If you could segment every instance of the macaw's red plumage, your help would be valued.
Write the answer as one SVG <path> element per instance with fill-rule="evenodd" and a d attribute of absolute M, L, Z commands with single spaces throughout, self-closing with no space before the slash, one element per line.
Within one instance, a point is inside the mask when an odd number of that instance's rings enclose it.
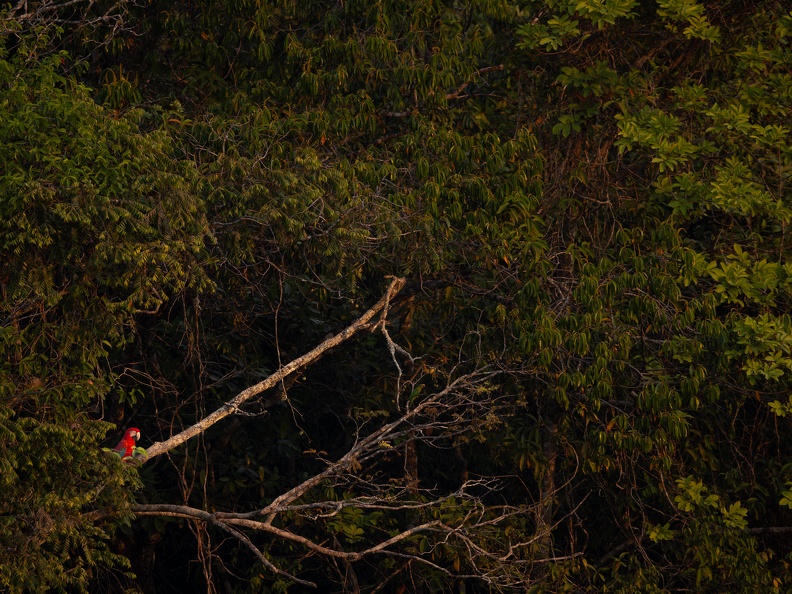
<path fill-rule="evenodd" d="M 122 440 L 115 446 L 116 447 L 112 450 L 122 458 L 133 457 L 135 445 L 141 434 L 139 429 L 135 428 L 128 428 Z"/>

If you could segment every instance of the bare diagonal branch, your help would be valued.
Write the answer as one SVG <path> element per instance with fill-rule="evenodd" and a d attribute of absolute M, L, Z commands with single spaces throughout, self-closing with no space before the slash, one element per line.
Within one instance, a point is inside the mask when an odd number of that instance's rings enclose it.
<path fill-rule="evenodd" d="M 311 364 L 327 351 L 346 341 L 362 329 L 367 328 L 370 321 L 379 313 L 385 309 L 386 305 L 403 287 L 406 279 L 400 278 L 393 278 L 386 292 L 378 302 L 353 323 L 338 334 L 327 339 L 307 353 L 285 365 L 259 383 L 245 389 L 232 399 L 202 420 L 164 441 L 155 443 L 147 449 L 147 460 L 171 450 L 203 432 L 222 419 L 235 413 L 240 405 L 251 398 L 275 386 L 290 374 Z"/>

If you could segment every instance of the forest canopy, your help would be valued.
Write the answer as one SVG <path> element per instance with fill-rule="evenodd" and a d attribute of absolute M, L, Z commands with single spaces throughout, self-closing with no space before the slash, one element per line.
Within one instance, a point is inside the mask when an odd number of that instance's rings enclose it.
<path fill-rule="evenodd" d="M 379 0 L 257 0 L 29 0 L 0 7 L 0 592 L 292 592 L 537 592 L 784 592 L 792 590 L 792 261 L 786 229 L 792 214 L 792 14 L 781 0 Z M 133 427 L 142 433 L 133 455 L 121 459 L 112 449 Z"/>

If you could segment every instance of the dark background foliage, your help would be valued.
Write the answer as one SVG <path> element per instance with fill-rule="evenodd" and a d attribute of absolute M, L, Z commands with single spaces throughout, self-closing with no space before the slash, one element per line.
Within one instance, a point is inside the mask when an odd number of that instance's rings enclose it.
<path fill-rule="evenodd" d="M 413 535 L 386 553 L 350 562 L 314 553 L 295 540 L 250 536 L 271 564 L 326 591 L 779 592 L 788 590 L 792 495 L 789 431 L 792 334 L 789 249 L 792 88 L 792 14 L 783 2 L 632 0 L 250 2 L 246 0 L 71 3 L 43 0 L 0 11 L 0 442 L 0 588 L 10 591 L 297 592 L 309 589 L 269 570 L 240 540 L 205 522 L 131 514 L 134 504 L 177 504 L 207 511 L 245 512 L 261 508 L 343 456 L 361 438 L 468 371 L 485 368 L 498 373 L 478 387 L 475 408 L 432 409 L 424 426 L 386 445 L 393 450 L 305 494 L 302 504 L 374 498 L 402 505 L 398 510 L 348 506 L 336 514 L 288 512 L 277 526 L 338 550 L 359 551 L 432 519 L 450 524 L 492 556 L 430 532 Z M 389 309 L 389 335 L 416 359 L 392 358 L 382 334 L 359 335 L 184 446 L 138 467 L 104 453 L 131 425 L 142 429 L 144 446 L 178 432 L 347 325 L 379 298 L 392 274 L 408 281 Z M 467 480 L 483 478 L 467 499 L 449 499 Z M 470 509 L 481 509 L 489 525 L 471 523 Z M 496 520 L 486 515 L 505 508 L 525 510 Z"/>

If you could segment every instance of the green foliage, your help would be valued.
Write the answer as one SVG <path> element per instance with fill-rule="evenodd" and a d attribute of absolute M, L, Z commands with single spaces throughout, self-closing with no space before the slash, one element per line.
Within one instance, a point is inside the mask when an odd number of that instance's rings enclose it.
<path fill-rule="evenodd" d="M 140 484 L 135 474 L 99 448 L 112 425 L 90 417 L 115 390 L 119 370 L 113 363 L 130 340 L 137 314 L 157 311 L 170 296 L 189 287 L 198 289 L 208 282 L 193 266 L 203 247 L 204 222 L 195 195 L 198 186 L 193 167 L 175 158 L 165 131 L 141 132 L 141 126 L 150 126 L 141 111 L 118 118 L 95 104 L 86 88 L 59 74 L 67 55 L 58 53 L 41 59 L 23 42 L 12 58 L 5 49 L 0 51 L 0 243 L 3 251 L 0 344 L 0 458 L 3 496 L 0 505 L 0 590 L 11 592 L 85 589 L 99 566 L 129 567 L 128 560 L 108 549 L 107 540 L 120 521 L 129 521 L 128 505 Z"/>
<path fill-rule="evenodd" d="M 444 539 L 429 530 L 399 541 L 396 557 L 378 556 L 344 569 L 279 538 L 254 540 L 271 562 L 330 591 L 348 590 L 353 568 L 359 588 L 462 590 L 454 575 L 482 574 L 537 591 L 771 592 L 789 589 L 786 540 L 766 537 L 762 529 L 788 525 L 792 350 L 789 247 L 792 89 L 791 16 L 782 3 L 606 0 L 307 2 L 166 2 L 130 7 L 127 22 L 102 51 L 105 32 L 85 28 L 60 42 L 78 56 L 91 49 L 90 69 L 57 50 L 46 28 L 0 53 L 0 308 L 0 477 L 11 496 L 0 503 L 0 550 L 27 562 L 12 565 L 0 556 L 0 589 L 89 588 L 101 567 L 126 564 L 107 544 L 134 499 L 240 512 L 259 508 L 341 456 L 360 435 L 395 415 L 396 369 L 379 339 L 365 335 L 322 360 L 288 387 L 288 404 L 258 403 L 269 416 L 239 417 L 171 454 L 172 466 L 125 464 L 100 449 L 110 426 L 134 421 L 152 441 L 196 419 L 341 328 L 378 296 L 385 275 L 407 275 L 409 289 L 391 305 L 389 333 L 418 359 L 402 369 L 402 406 L 413 406 L 461 370 L 488 364 L 501 373 L 479 396 L 492 399 L 487 411 L 436 420 L 431 433 L 413 435 L 419 477 L 407 477 L 407 437 L 381 443 L 380 459 L 354 464 L 347 481 L 328 480 L 305 494 L 300 503 L 338 502 L 335 513 L 284 513 L 278 526 L 315 541 L 359 552 L 423 522 L 440 521 L 472 541 Z M 210 526 L 200 533 L 205 575 L 187 573 L 196 552 L 185 532 L 159 521 L 136 522 L 129 538 L 173 553 L 150 568 L 134 557 L 133 572 L 175 571 L 193 589 L 209 587 L 212 547 L 256 588 L 287 591 L 289 584 Z M 496 487 L 458 496 L 460 482 L 469 476 L 500 476 Z M 489 506 L 531 505 L 533 511 L 497 520 Z M 410 508 L 365 506 L 372 493 Z M 478 560 L 469 541 L 501 553 Z M 413 555 L 434 564 L 400 564 Z"/>
<path fill-rule="evenodd" d="M 128 560 L 108 549 L 107 540 L 118 521 L 129 521 L 129 496 L 140 484 L 135 476 L 121 467 L 120 460 L 96 447 L 109 427 L 106 423 L 75 419 L 71 429 L 61 424 L 39 421 L 29 417 L 15 417 L 6 409 L 0 419 L 4 445 L 0 451 L 0 465 L 3 469 L 2 478 L 3 501 L 0 505 L 0 584 L 7 593 L 66 589 L 83 590 L 97 567 L 116 566 L 129 568 Z M 100 525 L 93 516 L 98 510 L 110 516 Z"/>

